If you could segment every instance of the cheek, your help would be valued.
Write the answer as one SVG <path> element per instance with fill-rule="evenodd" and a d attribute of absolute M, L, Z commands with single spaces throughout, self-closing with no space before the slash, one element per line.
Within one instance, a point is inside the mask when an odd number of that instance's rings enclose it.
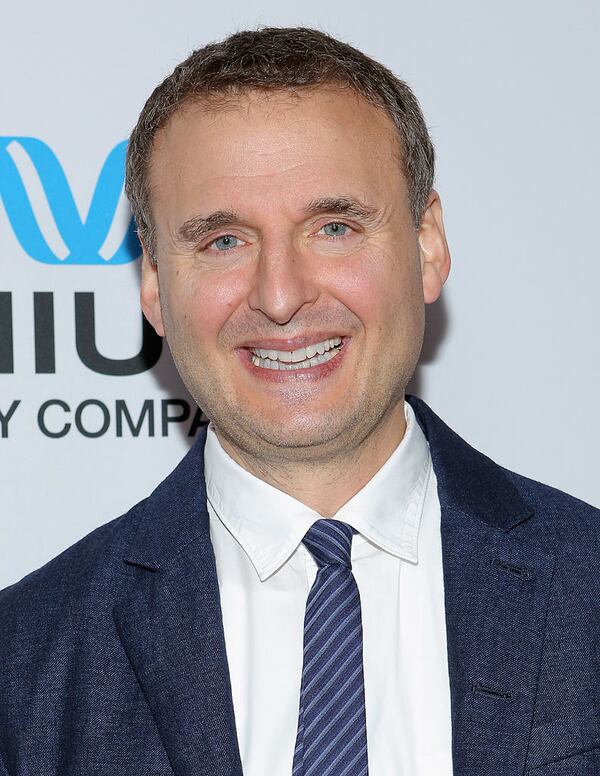
<path fill-rule="evenodd" d="M 380 331 L 396 327 L 399 317 L 415 317 L 422 303 L 422 286 L 418 261 L 415 257 L 404 255 L 391 255 L 383 251 L 372 251 L 341 267 L 328 278 L 329 291 L 363 322 Z"/>
<path fill-rule="evenodd" d="M 169 288 L 167 308 L 171 331 L 179 338 L 185 338 L 192 350 L 199 346 L 203 349 L 210 349 L 212 343 L 216 342 L 221 330 L 239 304 L 244 294 L 243 284 L 241 280 L 232 276 L 203 273 L 195 275 L 188 273 L 185 277 L 181 276 Z"/>

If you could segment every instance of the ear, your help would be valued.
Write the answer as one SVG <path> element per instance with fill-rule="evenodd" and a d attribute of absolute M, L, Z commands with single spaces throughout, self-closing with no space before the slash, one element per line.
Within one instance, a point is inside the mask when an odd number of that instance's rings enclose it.
<path fill-rule="evenodd" d="M 425 303 L 430 304 L 437 300 L 450 271 L 451 259 L 444 228 L 441 202 L 437 192 L 433 189 L 429 195 L 418 232 L 424 299 Z"/>
<path fill-rule="evenodd" d="M 165 336 L 159 290 L 159 281 L 157 264 L 150 256 L 145 246 L 142 246 L 143 250 L 141 272 L 141 283 L 140 296 L 141 306 L 144 314 L 159 336 L 163 337 Z"/>

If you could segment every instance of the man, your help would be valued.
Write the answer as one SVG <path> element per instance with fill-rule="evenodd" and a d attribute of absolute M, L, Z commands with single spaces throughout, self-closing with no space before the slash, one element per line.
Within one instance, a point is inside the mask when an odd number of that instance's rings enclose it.
<path fill-rule="evenodd" d="M 126 184 L 144 248 L 141 298 L 144 312 L 159 334 L 166 336 L 181 376 L 212 423 L 170 477 L 126 515 L 104 526 L 0 596 L 0 770 L 12 776 L 63 774 L 346 776 L 518 774 L 590 776 L 600 773 L 600 685 L 598 678 L 598 511 L 560 492 L 502 469 L 463 442 L 422 401 L 404 394 L 423 344 L 424 304 L 437 300 L 450 266 L 439 197 L 433 189 L 433 151 L 419 106 L 407 86 L 359 51 L 307 28 L 242 32 L 192 53 L 152 94 L 131 137 Z"/>

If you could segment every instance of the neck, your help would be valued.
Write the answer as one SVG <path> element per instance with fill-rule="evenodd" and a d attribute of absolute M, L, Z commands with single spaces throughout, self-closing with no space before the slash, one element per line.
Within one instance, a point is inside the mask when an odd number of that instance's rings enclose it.
<path fill-rule="evenodd" d="M 217 435 L 223 448 L 240 466 L 269 484 L 292 496 L 324 517 L 333 517 L 339 509 L 367 484 L 389 458 L 403 438 L 406 430 L 406 421 L 403 401 L 397 404 L 385 418 L 358 445 L 322 459 L 309 462 L 287 461 L 283 460 L 274 464 L 272 459 L 267 463 L 249 455 L 236 446 L 216 428 Z"/>

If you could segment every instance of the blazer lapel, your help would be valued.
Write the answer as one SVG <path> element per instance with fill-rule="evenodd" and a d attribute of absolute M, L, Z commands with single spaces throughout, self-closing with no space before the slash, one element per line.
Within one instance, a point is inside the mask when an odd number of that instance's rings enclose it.
<path fill-rule="evenodd" d="M 527 542 L 527 522 L 533 514 L 502 469 L 461 440 L 420 400 L 407 396 L 429 441 L 440 501 L 443 563 L 452 720 L 453 758 L 454 772 L 463 776 L 480 776 L 499 773 L 503 776 L 515 776 L 524 772 L 533 715 L 554 558 Z"/>
<path fill-rule="evenodd" d="M 241 776 L 242 772 L 236 734 L 215 561 L 210 535 L 203 474 L 204 432 L 176 470 L 147 501 L 144 519 L 126 562 L 137 579 L 135 593 L 115 607 L 114 616 L 120 638 L 149 705 L 176 776 Z"/>
<path fill-rule="evenodd" d="M 448 506 L 442 512 L 442 538 L 449 668 L 452 712 L 453 756 L 455 773 L 465 776 L 499 773 L 503 776 L 520 776 L 524 770 L 533 716 L 547 607 L 553 567 L 553 558 L 495 529 L 480 523 L 471 523 L 464 513 L 455 513 Z"/>

